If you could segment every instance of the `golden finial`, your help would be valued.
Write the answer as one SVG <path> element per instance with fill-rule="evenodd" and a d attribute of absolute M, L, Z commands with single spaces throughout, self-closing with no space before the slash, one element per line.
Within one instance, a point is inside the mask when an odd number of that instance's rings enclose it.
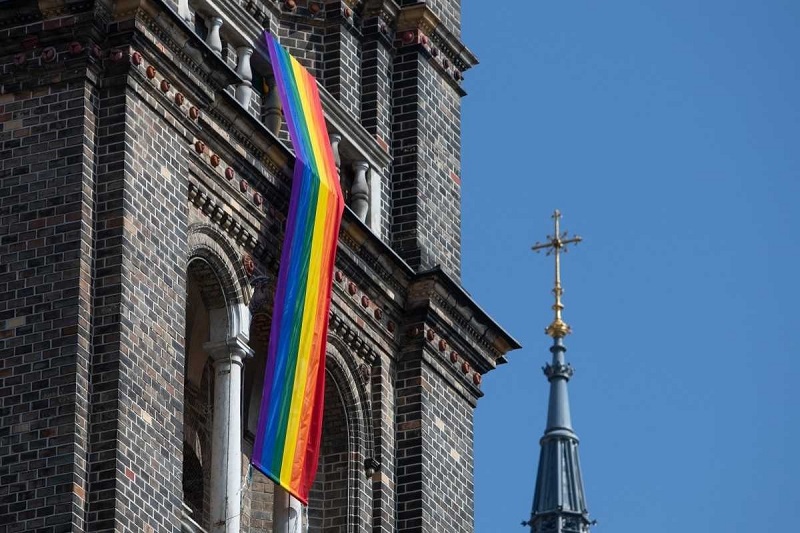
<path fill-rule="evenodd" d="M 567 231 L 561 232 L 559 223 L 561 216 L 560 211 L 556 209 L 551 218 L 554 218 L 554 235 L 547 235 L 547 240 L 544 244 L 538 242 L 531 248 L 538 253 L 545 248 L 547 250 L 546 255 L 554 254 L 555 260 L 555 282 L 553 292 L 555 296 L 555 302 L 552 308 L 554 311 L 554 320 L 545 330 L 546 334 L 554 338 L 563 338 L 571 332 L 571 328 L 563 321 L 561 314 L 564 307 L 561 300 L 563 293 L 560 276 L 560 253 L 568 251 L 567 245 L 572 244 L 576 244 L 582 241 L 581 237 L 576 235 L 568 239 Z"/>

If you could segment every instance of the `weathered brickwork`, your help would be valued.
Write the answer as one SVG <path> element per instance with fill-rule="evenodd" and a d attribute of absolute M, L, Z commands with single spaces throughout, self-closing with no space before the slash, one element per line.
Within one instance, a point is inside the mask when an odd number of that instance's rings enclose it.
<path fill-rule="evenodd" d="M 260 39 L 265 26 L 320 80 L 329 131 L 342 137 L 336 154 L 347 199 L 357 198 L 357 170 L 367 165 L 368 215 L 345 210 L 332 290 L 322 451 L 308 510 L 310 531 L 372 533 L 473 531 L 473 410 L 480 395 L 480 379 L 518 345 L 474 303 L 460 285 L 460 73 L 475 62 L 459 42 L 460 2 L 263 0 L 214 2 L 147 0 L 118 3 L 96 0 L 65 5 L 50 13 L 42 3 L 0 7 L 0 297 L 0 531 L 113 531 L 154 533 L 213 528 L 212 489 L 223 474 L 211 468 L 219 435 L 215 421 L 225 420 L 215 388 L 226 375 L 209 356 L 209 341 L 243 342 L 242 402 L 240 435 L 241 485 L 238 500 L 241 531 L 267 533 L 273 530 L 275 484 L 250 466 L 265 367 L 274 289 L 284 235 L 294 157 L 276 107 L 273 76 Z M 238 102 L 241 49 L 253 48 L 253 98 Z M 222 18 L 219 54 L 209 46 L 210 20 Z M 244 308 L 248 320 L 225 313 Z"/>
<path fill-rule="evenodd" d="M 320 78 L 324 80 L 325 88 L 339 101 L 343 108 L 355 118 L 359 118 L 361 107 L 361 81 L 362 71 L 361 48 L 358 35 L 346 20 L 339 24 L 328 27 L 325 43 L 325 67 Z"/>
<path fill-rule="evenodd" d="M 439 264 L 456 280 L 460 279 L 460 106 L 458 94 L 425 59 L 419 47 L 408 47 L 395 56 L 393 94 L 393 141 L 392 146 L 394 158 L 392 187 L 393 209 L 393 240 L 398 252 L 414 267 L 425 270 Z"/>
<path fill-rule="evenodd" d="M 423 467 L 424 494 L 427 500 L 427 511 L 431 513 L 430 523 L 437 525 L 435 530 L 458 531 L 474 531 L 474 522 L 472 504 L 474 500 L 473 471 L 473 406 L 470 399 L 471 394 L 458 384 L 450 384 L 441 379 L 446 370 L 439 364 L 424 368 L 421 378 L 426 395 L 425 413 L 423 417 L 422 440 L 426 462 Z"/>
<path fill-rule="evenodd" d="M 391 40 L 385 35 L 386 23 L 379 17 L 373 17 L 365 20 L 364 25 L 365 38 L 362 48 L 362 86 L 361 123 L 368 132 L 373 135 L 380 146 L 388 150 L 392 132 L 391 128 L 392 118 L 391 96 L 392 92 L 392 65 Z M 381 198 L 380 225 L 382 230 L 380 237 L 386 242 L 391 242 L 391 211 L 392 201 L 390 176 L 385 176 L 380 182 L 380 190 L 372 193 L 379 193 Z"/>
<path fill-rule="evenodd" d="M 325 393 L 326 401 L 323 419 L 323 433 L 317 477 L 312 488 L 308 512 L 310 529 L 314 531 L 331 530 L 340 530 L 347 525 L 348 500 L 349 496 L 348 485 L 348 471 L 350 463 L 348 451 L 349 446 L 346 423 L 347 419 L 340 395 L 334 382 L 329 379 L 326 383 Z"/>
<path fill-rule="evenodd" d="M 95 340 L 91 405 L 91 433 L 96 436 L 90 448 L 90 498 L 88 522 L 101 529 L 121 524 L 124 530 L 136 531 L 148 524 L 157 531 L 177 530 L 174 525 L 181 507 L 180 487 L 183 406 L 182 389 L 185 288 L 185 258 L 182 252 L 187 247 L 186 166 L 184 137 L 172 127 L 162 106 L 141 87 L 121 88 L 103 95 L 98 133 L 100 152 L 97 173 L 97 216 L 94 321 Z M 147 522 L 126 523 L 125 515 L 149 517 Z M 154 499 L 152 492 L 171 496 Z M 132 158 L 136 153 L 149 156 Z"/>
<path fill-rule="evenodd" d="M 361 122 L 365 129 L 374 135 L 386 146 L 391 134 L 391 93 L 392 63 L 391 42 L 384 33 L 385 23 L 378 16 L 365 20 L 365 38 L 362 48 L 362 90 Z"/>
<path fill-rule="evenodd" d="M 0 139 L 2 143 L 0 185 L 0 389 L 0 527 L 6 531 L 27 531 L 49 528 L 83 528 L 87 477 L 89 372 L 91 353 L 92 256 L 84 252 L 92 250 L 92 217 L 93 195 L 90 170 L 94 145 L 92 92 L 85 81 L 74 81 L 0 95 Z"/>
<path fill-rule="evenodd" d="M 277 29 L 277 34 L 280 42 L 290 53 L 295 58 L 316 77 L 320 77 L 325 68 L 325 28 L 294 19 L 283 21 Z"/>

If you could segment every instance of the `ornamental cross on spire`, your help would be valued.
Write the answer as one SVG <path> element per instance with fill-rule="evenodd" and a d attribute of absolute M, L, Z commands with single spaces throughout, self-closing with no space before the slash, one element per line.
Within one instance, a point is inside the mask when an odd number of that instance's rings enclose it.
<path fill-rule="evenodd" d="M 552 307 L 554 311 L 554 320 L 545 330 L 546 334 L 554 338 L 563 338 L 571 332 L 571 328 L 564 322 L 561 315 L 564 308 L 561 298 L 563 294 L 563 289 L 561 285 L 560 272 L 560 255 L 563 250 L 565 254 L 568 250 L 568 244 L 576 244 L 582 241 L 581 237 L 577 235 L 569 238 L 566 231 L 560 232 L 560 221 L 561 215 L 560 211 L 556 209 L 551 218 L 554 218 L 554 235 L 547 235 L 547 241 L 543 243 L 537 242 L 531 249 L 538 253 L 542 250 L 547 250 L 546 255 L 554 255 L 555 261 L 555 280 L 553 292 L 556 301 Z"/>

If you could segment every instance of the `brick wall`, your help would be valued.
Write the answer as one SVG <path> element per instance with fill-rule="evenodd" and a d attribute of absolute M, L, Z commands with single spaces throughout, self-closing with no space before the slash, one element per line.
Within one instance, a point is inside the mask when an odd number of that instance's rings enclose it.
<path fill-rule="evenodd" d="M 324 68 L 320 75 L 325 87 L 339 102 L 344 109 L 355 118 L 359 118 L 361 107 L 361 87 L 362 65 L 360 37 L 353 27 L 345 21 L 331 25 L 327 28 L 325 40 Z"/>
<path fill-rule="evenodd" d="M 87 517 L 91 528 L 120 527 L 126 531 L 141 531 L 149 526 L 156 531 L 177 531 L 176 520 L 181 508 L 181 469 L 183 418 L 183 359 L 185 307 L 185 252 L 187 248 L 186 147 L 179 132 L 171 126 L 165 111 L 141 86 L 132 90 L 123 86 L 103 94 L 98 133 L 100 144 L 97 172 L 97 220 L 94 311 L 95 355 L 92 369 L 90 475 L 91 498 Z"/>
<path fill-rule="evenodd" d="M 280 21 L 280 26 L 272 31 L 277 31 L 278 40 L 312 75 L 319 78 L 325 67 L 325 31 L 324 27 L 307 23 L 293 18 Z"/>
<path fill-rule="evenodd" d="M 426 270 L 438 264 L 456 280 L 460 279 L 461 202 L 460 193 L 460 96 L 429 62 L 418 45 L 404 47 L 395 56 L 393 75 L 393 122 L 392 225 L 394 246 L 404 259 L 417 269 Z"/>
<path fill-rule="evenodd" d="M 391 126 L 392 120 L 391 96 L 392 92 L 392 59 L 391 42 L 385 34 L 385 23 L 377 16 L 365 20 L 363 29 L 365 36 L 362 48 L 362 86 L 361 123 L 367 131 L 373 135 L 380 145 L 388 147 L 392 134 Z M 382 176 L 379 191 L 371 191 L 381 195 L 381 212 L 378 214 L 382 230 L 381 239 L 391 243 L 391 209 L 392 201 L 390 175 Z"/>
<path fill-rule="evenodd" d="M 423 456 L 426 461 L 423 478 L 426 507 L 435 531 L 474 531 L 474 498 L 473 431 L 473 407 L 456 387 L 442 379 L 442 368 L 437 365 L 424 367 L 422 373 L 423 387 L 427 392 L 422 432 Z"/>
<path fill-rule="evenodd" d="M 9 531 L 29 531 L 40 528 L 82 528 L 87 474 L 89 364 L 91 356 L 92 253 L 93 215 L 92 159 L 94 150 L 94 106 L 91 87 L 81 80 L 0 95 L 0 260 L 0 528 Z"/>
<path fill-rule="evenodd" d="M 19 81 L 2 87 L 0 109 L 0 531 L 58 530 L 178 531 L 183 496 L 184 401 L 187 262 L 194 224 L 214 229 L 236 269 L 242 254 L 251 254 L 259 273 L 275 276 L 289 186 L 283 166 L 292 164 L 286 148 L 254 142 L 266 136 L 256 128 L 239 131 L 245 120 L 225 118 L 227 87 L 213 87 L 208 76 L 148 21 L 103 23 L 88 12 L 84 18 L 118 47 L 67 55 L 67 44 L 80 30 L 54 34 L 59 56 L 48 68 L 38 59 L 42 46 L 28 52 L 36 67 L 2 66 Z M 310 511 L 313 526 L 332 531 L 382 531 L 472 531 L 472 413 L 476 390 L 466 390 L 455 366 L 440 365 L 431 349 L 405 331 L 419 318 L 407 290 L 417 276 L 353 219 L 347 219 L 336 267 L 345 275 L 334 284 L 336 366 L 329 366 L 323 452 Z M 345 17 L 342 3 L 325 2 L 325 18 L 303 18 L 309 5 L 300 1 L 296 11 L 269 18 L 284 45 L 319 77 L 348 114 L 391 151 L 395 162 L 377 192 L 384 196 L 383 236 L 416 271 L 439 264 L 457 281 L 460 274 L 460 92 L 422 42 L 394 42 L 392 24 L 372 12 L 362 20 L 359 8 Z M 246 466 L 253 442 L 244 434 L 242 530 L 265 533 L 272 527 L 272 483 Z M 451 32 L 458 33 L 458 1 L 438 0 L 428 4 Z M 208 507 L 208 447 L 190 465 L 202 469 L 203 494 L 194 494 L 195 507 Z M 264 338 L 257 339 L 261 361 L 245 365 L 247 394 L 261 396 L 252 372 L 263 372 Z M 45 27 L 38 22 L 28 29 L 0 30 L 0 38 L 20 39 Z M 249 294 L 243 274 L 228 279 L 226 289 Z M 453 328 L 449 335 L 465 346 L 472 332 Z M 203 60 L 217 76 L 228 76 L 210 55 Z M 134 67 L 131 45 L 144 55 L 144 63 Z M 187 118 L 190 104 L 201 108 L 200 120 Z M 157 65 L 156 79 L 144 78 L 147 64 Z M 178 87 L 185 93 L 186 105 L 173 104 Z M 161 77 L 172 82 L 172 90 L 160 90 Z M 221 156 L 222 166 L 211 165 L 210 153 Z M 207 145 L 198 153 L 194 144 L 199 138 Z M 365 477 L 365 466 L 376 469 L 370 480 Z M 458 322 L 455 309 L 446 322 Z M 458 302 L 467 298 L 454 288 Z"/>
<path fill-rule="evenodd" d="M 308 515 L 310 531 L 339 531 L 347 525 L 349 489 L 349 463 L 350 449 L 348 437 L 346 413 L 336 383 L 331 379 L 327 379 L 325 390 L 325 406 L 323 420 L 322 440 L 317 475 L 309 497 Z"/>

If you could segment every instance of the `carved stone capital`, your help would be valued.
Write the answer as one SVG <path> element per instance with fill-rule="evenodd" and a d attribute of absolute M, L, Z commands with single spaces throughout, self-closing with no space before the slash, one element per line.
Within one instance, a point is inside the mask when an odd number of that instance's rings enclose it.
<path fill-rule="evenodd" d="M 244 360 L 253 356 L 253 351 L 248 345 L 246 340 L 240 336 L 227 339 L 223 341 L 210 342 L 206 342 L 203 346 L 204 351 L 209 354 L 215 365 L 228 362 L 241 366 Z"/>

